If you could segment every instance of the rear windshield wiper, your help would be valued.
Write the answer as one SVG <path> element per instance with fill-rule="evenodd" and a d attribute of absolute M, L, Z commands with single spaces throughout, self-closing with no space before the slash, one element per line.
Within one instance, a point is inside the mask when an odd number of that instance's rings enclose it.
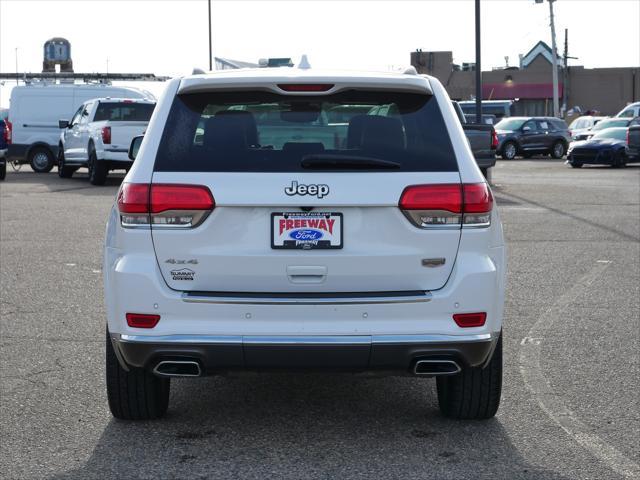
<path fill-rule="evenodd" d="M 302 157 L 301 166 L 307 169 L 399 169 L 402 165 L 397 162 L 378 159 L 370 157 L 334 154 L 309 154 Z"/>

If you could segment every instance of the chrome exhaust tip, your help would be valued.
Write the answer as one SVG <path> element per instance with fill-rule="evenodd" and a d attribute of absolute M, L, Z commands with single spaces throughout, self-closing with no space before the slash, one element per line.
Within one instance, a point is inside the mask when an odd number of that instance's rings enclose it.
<path fill-rule="evenodd" d="M 413 373 L 416 375 L 435 376 L 450 375 L 458 374 L 462 370 L 458 363 L 453 360 L 440 360 L 422 359 L 424 360 L 419 360 L 415 363 Z"/>
<path fill-rule="evenodd" d="M 198 377 L 202 375 L 200 364 L 196 361 L 192 360 L 165 360 L 158 363 L 153 370 L 153 373 L 159 376 L 166 377 Z"/>

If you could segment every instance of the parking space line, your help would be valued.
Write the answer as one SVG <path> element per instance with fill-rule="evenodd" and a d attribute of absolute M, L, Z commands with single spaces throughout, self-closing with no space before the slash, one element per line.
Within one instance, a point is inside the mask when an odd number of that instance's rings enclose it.
<path fill-rule="evenodd" d="M 640 465 L 592 432 L 590 427 L 584 423 L 570 410 L 563 403 L 560 395 L 554 392 L 540 365 L 540 354 L 542 341 L 524 341 L 528 339 L 542 340 L 553 322 L 562 318 L 565 309 L 599 277 L 611 263 L 597 262 L 593 268 L 567 291 L 543 313 L 533 325 L 521 343 L 520 358 L 520 370 L 526 386 L 546 415 L 579 444 L 613 470 L 625 478 L 632 479 L 640 478 Z"/>

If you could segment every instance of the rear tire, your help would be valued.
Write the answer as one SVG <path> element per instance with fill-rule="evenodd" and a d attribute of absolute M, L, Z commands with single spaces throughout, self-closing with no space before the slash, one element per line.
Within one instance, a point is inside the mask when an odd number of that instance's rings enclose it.
<path fill-rule="evenodd" d="M 438 400 L 441 412 L 445 417 L 457 419 L 488 419 L 495 415 L 499 407 L 502 382 L 502 335 L 500 335 L 491 359 L 486 367 L 465 367 L 457 375 L 437 377 L 437 384 Z"/>
<path fill-rule="evenodd" d="M 108 174 L 108 169 L 106 163 L 98 160 L 95 151 L 91 148 L 88 161 L 89 178 L 90 184 L 99 186 L 104 185 Z"/>
<path fill-rule="evenodd" d="M 6 176 L 6 170 L 7 168 L 6 163 L 2 163 L 4 164 L 0 165 L 0 180 L 4 180 Z"/>
<path fill-rule="evenodd" d="M 70 167 L 65 165 L 64 151 L 62 146 L 60 146 L 58 156 L 58 174 L 60 178 L 71 178 L 76 169 L 75 167 Z"/>
<path fill-rule="evenodd" d="M 513 160 L 517 154 L 517 147 L 515 143 L 511 141 L 510 141 L 508 142 L 507 142 L 503 145 L 501 155 L 503 159 L 509 160 Z"/>
<path fill-rule="evenodd" d="M 582 168 L 583 164 L 581 163 L 570 163 L 571 167 L 574 168 Z"/>
<path fill-rule="evenodd" d="M 551 156 L 555 159 L 561 159 L 564 155 L 566 151 L 565 144 L 560 141 L 556 141 L 552 146 L 551 152 Z"/>
<path fill-rule="evenodd" d="M 167 412 L 170 388 L 170 381 L 166 378 L 159 378 L 143 369 L 130 367 L 129 371 L 124 370 L 118 361 L 110 338 L 107 331 L 106 342 L 106 382 L 108 402 L 111 413 L 116 418 L 124 420 L 147 420 L 160 418 Z"/>
<path fill-rule="evenodd" d="M 28 159 L 32 169 L 38 173 L 47 173 L 51 171 L 54 166 L 54 160 L 52 152 L 47 148 L 39 146 L 40 147 L 34 147 L 29 153 Z"/>

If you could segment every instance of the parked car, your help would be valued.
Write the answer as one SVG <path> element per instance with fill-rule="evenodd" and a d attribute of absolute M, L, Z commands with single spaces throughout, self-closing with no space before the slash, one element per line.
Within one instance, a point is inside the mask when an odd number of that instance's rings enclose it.
<path fill-rule="evenodd" d="M 589 139 L 584 141 L 575 142 L 572 144 L 568 153 L 568 163 L 574 168 L 580 168 L 585 164 L 604 164 L 619 168 L 626 166 L 627 160 L 625 151 L 627 134 L 627 128 L 621 127 L 602 129 Z"/>
<path fill-rule="evenodd" d="M 629 118 L 640 117 L 640 102 L 636 102 L 628 105 L 615 115 L 618 117 L 622 117 Z"/>
<path fill-rule="evenodd" d="M 632 125 L 628 128 L 627 132 L 625 153 L 627 159 L 627 163 L 633 163 L 640 162 L 640 123 Z"/>
<path fill-rule="evenodd" d="M 150 93 L 130 87 L 116 87 L 104 84 L 57 84 L 43 83 L 12 87 L 10 103 L 9 123 L 11 143 L 8 150 L 8 159 L 20 164 L 29 163 L 35 172 L 48 172 L 55 166 L 60 134 L 58 119 L 69 118 L 83 102 L 90 99 L 104 97 L 125 98 L 154 98 Z"/>
<path fill-rule="evenodd" d="M 475 159 L 483 174 L 486 178 L 488 174 L 488 169 L 494 167 L 496 162 L 496 158 L 495 154 L 498 142 L 497 136 L 494 127 L 490 124 L 477 124 L 472 122 L 468 122 L 458 103 L 454 101 L 452 103 L 466 136 Z"/>
<path fill-rule="evenodd" d="M 611 118 L 605 118 L 600 121 L 589 130 L 583 132 L 575 135 L 573 139 L 575 141 L 579 141 L 586 140 L 590 138 L 600 131 L 610 128 L 623 127 L 628 127 L 632 119 L 630 118 L 624 118 L 615 117 Z"/>
<path fill-rule="evenodd" d="M 511 100 L 482 100 L 482 114 L 494 115 L 498 121 L 505 117 L 509 117 L 513 115 L 514 102 Z M 476 111 L 476 103 L 474 99 L 473 101 L 462 101 L 458 102 L 462 110 L 465 115 L 475 115 Z"/>
<path fill-rule="evenodd" d="M 601 120 L 607 118 L 602 116 L 583 116 L 577 118 L 573 120 L 569 126 L 569 129 L 572 140 L 576 140 L 578 135 L 589 131 L 595 125 Z"/>
<path fill-rule="evenodd" d="M 6 172 L 7 164 L 6 155 L 8 144 L 8 130 L 5 122 L 0 116 L 0 180 L 4 180 L 6 176 Z"/>
<path fill-rule="evenodd" d="M 142 141 L 133 167 L 124 179 L 107 224 L 103 266 L 108 330 L 106 341 L 106 389 L 112 415 L 124 419 L 158 418 L 167 411 L 170 377 L 193 377 L 242 370 L 340 370 L 436 377 L 442 414 L 456 418 L 492 418 L 500 400 L 502 361 L 501 331 L 505 272 L 503 231 L 490 189 L 478 169 L 444 87 L 437 79 L 409 73 L 333 73 L 291 68 L 276 71 L 238 70 L 177 78 L 169 82 L 146 134 L 132 141 L 132 156 Z M 362 105 L 379 114 L 353 112 L 344 130 L 340 124 L 317 124 L 318 117 L 337 105 Z M 260 120 L 247 107 L 261 111 Z"/>
<path fill-rule="evenodd" d="M 528 158 L 535 154 L 549 154 L 554 158 L 562 158 L 567 150 L 568 145 L 571 139 L 567 125 L 563 120 L 555 117 L 512 117 L 501 120 L 495 126 L 498 138 L 497 152 L 504 159 L 514 159 L 518 154 Z"/>
<path fill-rule="evenodd" d="M 140 99 L 104 98 L 85 101 L 78 109 L 71 120 L 59 120 L 59 126 L 62 130 L 58 151 L 58 173 L 61 178 L 70 178 L 79 167 L 87 167 L 89 171 L 89 182 L 94 185 L 103 185 L 110 170 L 131 168 L 131 161 L 127 155 L 132 139 L 145 131 L 155 106 L 155 101 Z"/>

